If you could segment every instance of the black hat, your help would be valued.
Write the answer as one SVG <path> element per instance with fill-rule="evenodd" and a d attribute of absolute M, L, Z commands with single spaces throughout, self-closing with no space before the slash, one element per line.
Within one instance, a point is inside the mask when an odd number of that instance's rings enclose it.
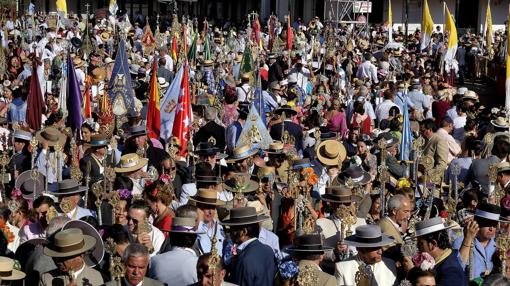
<path fill-rule="evenodd" d="M 504 222 L 508 222 L 508 221 L 501 218 L 501 210 L 500 206 L 486 203 L 481 203 L 477 205 L 477 208 L 475 212 L 475 217 L 480 217 L 487 220 L 497 221 Z"/>
<path fill-rule="evenodd" d="M 219 152 L 219 148 L 217 148 L 212 145 L 208 142 L 200 142 L 197 147 L 197 149 L 195 152 L 197 155 L 202 156 L 209 156 L 217 154 Z"/>
<path fill-rule="evenodd" d="M 230 209 L 230 218 L 222 221 L 220 224 L 229 226 L 246 225 L 257 223 L 265 220 L 270 218 L 268 216 L 258 215 L 254 207 L 242 207 L 238 208 Z"/>
<path fill-rule="evenodd" d="M 344 172 L 340 173 L 337 178 L 338 183 L 346 183 L 350 178 L 354 184 L 364 185 L 370 182 L 371 178 L 370 174 L 362 169 L 360 166 L 353 166 L 344 171 Z"/>
<path fill-rule="evenodd" d="M 50 193 L 53 195 L 58 196 L 63 196 L 76 194 L 84 192 L 87 190 L 87 187 L 81 186 L 76 180 L 70 179 L 66 179 L 58 183 L 58 190 L 54 192 Z"/>
<path fill-rule="evenodd" d="M 285 105 L 275 110 L 274 111 L 275 114 L 280 115 L 284 112 L 285 112 L 286 116 L 292 116 L 297 114 L 297 111 L 296 111 L 291 107 L 289 105 Z"/>
<path fill-rule="evenodd" d="M 295 245 L 291 246 L 287 249 L 288 252 L 299 253 L 305 252 L 306 253 L 318 253 L 322 254 L 326 251 L 332 250 L 334 248 L 326 246 L 323 246 L 320 235 L 316 234 L 305 234 L 298 237 L 296 241 Z"/>

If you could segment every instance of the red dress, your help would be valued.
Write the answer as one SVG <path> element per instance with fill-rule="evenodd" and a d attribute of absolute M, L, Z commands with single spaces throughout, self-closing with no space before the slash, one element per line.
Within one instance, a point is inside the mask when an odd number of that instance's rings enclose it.
<path fill-rule="evenodd" d="M 360 128 L 360 134 L 365 134 L 370 136 L 371 134 L 371 120 L 369 116 L 367 115 L 361 115 L 357 113 L 354 113 L 352 117 L 352 128 Z M 358 121 L 358 117 L 361 119 L 359 124 Z"/>
<path fill-rule="evenodd" d="M 169 236 L 169 232 L 171 229 L 171 228 L 173 217 L 171 214 L 164 214 L 160 219 L 159 217 L 155 220 L 154 225 L 154 226 L 161 230 L 166 238 Z"/>

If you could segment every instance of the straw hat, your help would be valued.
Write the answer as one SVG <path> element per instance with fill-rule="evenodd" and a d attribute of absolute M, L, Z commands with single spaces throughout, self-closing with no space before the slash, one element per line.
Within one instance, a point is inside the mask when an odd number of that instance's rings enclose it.
<path fill-rule="evenodd" d="M 166 78 L 161 77 L 156 78 L 158 79 L 158 81 L 160 88 L 165 88 L 169 86 L 169 83 L 164 79 Z"/>
<path fill-rule="evenodd" d="M 82 230 L 77 228 L 68 228 L 70 229 L 63 230 L 59 232 L 55 235 L 53 240 L 48 246 L 44 247 L 43 253 L 48 256 L 53 257 L 59 257 L 61 258 L 70 257 L 87 252 L 93 248 L 97 242 L 95 238 L 89 235 L 83 234 Z"/>
<path fill-rule="evenodd" d="M 106 77 L 106 70 L 105 68 L 97 67 L 99 68 L 95 68 L 92 72 L 93 78 L 97 81 L 103 81 Z"/>
<path fill-rule="evenodd" d="M 84 66 L 85 62 L 79 57 L 75 57 L 73 60 L 73 64 L 75 68 L 78 68 Z"/>
<path fill-rule="evenodd" d="M 204 60 L 201 65 L 204 67 L 214 66 L 212 65 L 214 65 L 214 61 L 212 60 Z"/>
<path fill-rule="evenodd" d="M 394 238 L 385 234 L 381 233 L 381 228 L 377 225 L 362 225 L 355 228 L 355 234 L 345 238 L 345 244 L 350 246 L 367 248 L 368 247 L 374 248 L 375 247 L 381 247 L 389 245 L 394 242 Z"/>
<path fill-rule="evenodd" d="M 510 162 L 502 162 L 498 164 L 497 169 L 498 167 L 497 171 L 498 173 L 500 172 L 509 171 L 510 169 Z"/>
<path fill-rule="evenodd" d="M 62 147 L 64 146 L 67 138 L 67 136 L 59 131 L 59 130 L 53 127 L 46 127 L 46 128 L 36 133 L 36 139 L 40 142 L 46 142 L 50 147 L 58 145 Z"/>
<path fill-rule="evenodd" d="M 284 152 L 284 146 L 283 142 L 279 141 L 274 141 L 268 145 L 268 149 L 264 151 L 266 151 L 269 154 L 283 154 Z"/>
<path fill-rule="evenodd" d="M 102 32 L 100 35 L 101 40 L 104 42 L 108 41 L 110 38 L 110 34 L 107 32 Z"/>
<path fill-rule="evenodd" d="M 507 118 L 502 117 L 498 117 L 494 120 L 491 120 L 491 124 L 496 127 L 499 128 L 508 128 L 510 127 L 510 123 L 505 119 Z"/>
<path fill-rule="evenodd" d="M 339 142 L 335 140 L 326 140 L 321 142 L 317 148 L 317 158 L 323 165 L 330 166 L 335 166 L 339 165 L 343 162 L 346 157 L 346 150 L 344 146 Z"/>
<path fill-rule="evenodd" d="M 32 139 L 32 134 L 30 132 L 19 129 L 18 129 L 13 133 L 13 137 L 16 139 L 22 140 L 29 141 Z"/>
<path fill-rule="evenodd" d="M 197 193 L 196 195 L 189 198 L 190 201 L 192 201 L 203 204 L 216 206 L 220 206 L 225 204 L 226 203 L 217 199 L 217 193 L 216 191 L 212 191 L 208 189 L 198 189 Z"/>
<path fill-rule="evenodd" d="M 233 177 L 233 178 L 230 179 L 225 181 L 222 185 L 224 189 L 231 192 L 242 193 L 249 193 L 257 191 L 259 188 L 259 184 L 255 181 L 251 180 L 250 175 L 251 174 L 239 173 L 235 173 Z"/>
<path fill-rule="evenodd" d="M 5 281 L 3 280 L 7 281 L 20 280 L 25 278 L 26 274 L 20 270 L 14 269 L 14 260 L 10 258 L 6 257 L 0 257 L 0 280 Z"/>
<path fill-rule="evenodd" d="M 255 208 L 251 207 L 241 207 L 239 208 L 235 208 L 230 210 L 230 218 L 222 221 L 221 220 L 220 224 L 228 226 L 239 226 L 252 224 L 260 222 L 270 218 L 263 215 L 258 215 Z"/>
<path fill-rule="evenodd" d="M 473 100 L 478 101 L 478 96 L 475 92 L 471 90 L 466 90 L 463 96 L 464 101 L 465 100 Z"/>
<path fill-rule="evenodd" d="M 124 155 L 120 158 L 119 166 L 114 168 L 115 172 L 120 173 L 126 173 L 136 171 L 146 166 L 148 162 L 148 159 L 144 158 L 140 158 L 136 153 L 132 153 Z"/>
<path fill-rule="evenodd" d="M 229 164 L 230 163 L 238 161 L 245 159 L 254 155 L 258 152 L 258 149 L 254 148 L 253 149 L 248 145 L 245 145 L 234 148 L 232 156 L 231 155 L 228 159 Z"/>

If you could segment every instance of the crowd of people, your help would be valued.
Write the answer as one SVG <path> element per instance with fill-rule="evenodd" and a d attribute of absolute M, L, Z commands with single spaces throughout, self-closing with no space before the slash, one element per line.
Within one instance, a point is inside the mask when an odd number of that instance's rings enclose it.
<path fill-rule="evenodd" d="M 422 36 L 419 30 L 407 36 L 397 29 L 389 40 L 385 24 L 364 28 L 312 19 L 309 23 L 272 16 L 263 22 L 253 13 L 240 25 L 174 16 L 162 29 L 158 18 L 150 20 L 139 14 L 131 21 L 123 10 L 103 18 L 30 12 L 21 18 L 6 14 L 2 21 L 0 59 L 0 158 L 2 184 L 0 210 L 0 285 L 149 285 L 252 285 L 256 286 L 283 285 L 508 285 L 510 244 L 510 144 L 510 124 L 505 110 L 480 104 L 478 93 L 463 86 L 464 80 L 481 76 L 477 57 L 486 56 L 497 67 L 505 38 L 497 31 L 492 51 L 487 51 L 477 35 L 467 33 L 461 37 L 454 68 L 443 67 L 448 35 L 436 29 L 425 49 L 421 49 Z"/>

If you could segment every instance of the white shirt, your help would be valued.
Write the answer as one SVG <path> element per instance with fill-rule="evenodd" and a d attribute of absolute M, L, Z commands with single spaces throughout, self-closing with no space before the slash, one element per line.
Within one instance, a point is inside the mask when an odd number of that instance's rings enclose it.
<path fill-rule="evenodd" d="M 152 228 L 152 230 L 149 234 L 150 238 L 151 236 L 151 241 L 154 249 L 150 257 L 154 256 L 157 254 L 158 254 L 165 239 L 164 234 L 159 229 L 155 227 L 150 227 Z"/>
<path fill-rule="evenodd" d="M 173 72 L 174 68 L 174 65 L 173 60 L 170 55 L 166 54 L 164 57 L 166 61 L 165 68 L 172 72 Z"/>
<path fill-rule="evenodd" d="M 242 102 L 247 101 L 248 98 L 252 96 L 250 95 L 254 93 L 253 92 L 252 87 L 248 84 L 246 83 L 239 87 L 236 87 L 236 94 L 239 102 Z"/>
<path fill-rule="evenodd" d="M 307 89 L 308 81 L 311 76 L 311 74 L 309 70 L 307 68 L 303 67 L 299 70 L 295 68 L 291 69 L 290 74 L 294 74 L 296 75 L 297 83 L 302 89 L 306 94 Z"/>
<path fill-rule="evenodd" d="M 356 77 L 360 79 L 368 79 L 372 81 L 372 83 L 378 83 L 377 74 L 377 68 L 371 62 L 367 60 L 368 61 L 363 62 L 358 68 L 357 72 Z"/>
<path fill-rule="evenodd" d="M 376 117 L 378 121 L 379 122 L 384 119 L 387 119 L 389 116 L 389 112 L 392 107 L 395 106 L 400 110 L 400 109 L 392 100 L 388 99 L 386 99 L 378 105 L 377 106 L 375 111 Z"/>
<path fill-rule="evenodd" d="M 279 238 L 275 234 L 261 226 L 259 236 L 259 241 L 264 244 L 269 246 L 273 249 L 274 253 L 280 255 Z"/>
<path fill-rule="evenodd" d="M 85 267 L 85 263 L 83 263 L 83 266 L 78 270 L 73 273 L 74 280 L 76 280 L 80 274 L 84 271 Z"/>
<path fill-rule="evenodd" d="M 76 77 L 78 81 L 78 83 L 82 86 L 86 85 L 85 84 L 85 78 L 86 78 L 85 74 L 81 68 L 77 68 L 76 70 L 75 68 Z"/>
<path fill-rule="evenodd" d="M 250 243 L 256 240 L 258 238 L 251 238 L 246 241 L 242 243 L 236 247 L 238 251 L 239 250 L 240 251 L 247 247 Z"/>
<path fill-rule="evenodd" d="M 464 128 L 467 120 L 467 116 L 465 115 L 461 116 L 459 116 L 454 119 L 453 120 L 454 129 L 453 132 L 453 138 L 459 142 L 462 142 L 464 138 Z"/>

